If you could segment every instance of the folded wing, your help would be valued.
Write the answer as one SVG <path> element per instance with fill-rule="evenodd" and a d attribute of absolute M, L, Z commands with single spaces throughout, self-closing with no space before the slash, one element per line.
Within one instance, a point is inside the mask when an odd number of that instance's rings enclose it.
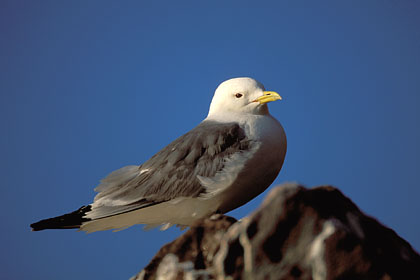
<path fill-rule="evenodd" d="M 242 166 L 247 154 L 252 153 L 252 143 L 246 136 L 243 129 L 236 123 L 223 123 L 204 121 L 188 133 L 180 137 L 164 148 L 141 166 L 128 166 L 109 174 L 95 190 L 99 192 L 95 198 L 90 212 L 86 213 L 86 217 L 93 220 L 120 214 L 184 197 L 208 197 L 215 193 L 233 180 L 236 175 L 232 166 Z"/>

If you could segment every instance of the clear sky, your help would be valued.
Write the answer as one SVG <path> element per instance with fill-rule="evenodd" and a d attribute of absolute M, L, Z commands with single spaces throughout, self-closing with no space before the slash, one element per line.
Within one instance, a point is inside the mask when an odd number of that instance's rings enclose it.
<path fill-rule="evenodd" d="M 198 124 L 206 115 L 214 90 L 221 81 L 240 76 L 252 76 L 284 97 L 283 101 L 269 104 L 271 112 L 284 126 L 288 139 L 288 151 L 283 169 L 274 184 L 295 180 L 309 187 L 325 184 L 335 185 L 365 212 L 393 229 L 416 248 L 420 250 L 420 147 L 420 16 L 420 1 L 128 1 L 37 1 L 1 0 L 0 5 L 0 121 L 2 134 L 0 138 L 1 188 L 1 269 L 4 279 L 127 279 L 142 269 L 162 245 L 182 234 L 178 229 L 143 231 L 139 225 L 117 233 L 101 232 L 88 235 L 74 230 L 30 232 L 29 224 L 40 219 L 66 213 L 91 202 L 98 181 L 112 171 L 125 165 L 140 164 L 173 140 Z M 230 214 L 239 218 L 253 211 L 260 203 L 266 193 Z"/>

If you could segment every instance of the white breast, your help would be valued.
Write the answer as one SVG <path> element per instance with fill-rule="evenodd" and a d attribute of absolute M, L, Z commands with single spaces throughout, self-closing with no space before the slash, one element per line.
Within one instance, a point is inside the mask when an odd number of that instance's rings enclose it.
<path fill-rule="evenodd" d="M 287 147 L 287 142 L 285 133 L 280 123 L 270 115 L 242 115 L 231 121 L 236 121 L 244 128 L 248 139 L 256 143 L 257 149 L 252 154 L 241 171 L 236 177 L 233 183 L 221 193 L 211 200 L 218 201 L 219 207 L 219 211 L 224 213 L 236 208 L 244 204 L 265 190 L 274 180 L 277 176 L 283 164 Z M 225 117 L 224 121 L 227 121 Z"/>

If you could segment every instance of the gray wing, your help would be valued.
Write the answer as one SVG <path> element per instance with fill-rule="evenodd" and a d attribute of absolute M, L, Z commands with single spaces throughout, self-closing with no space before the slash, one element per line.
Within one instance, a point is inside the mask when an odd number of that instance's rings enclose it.
<path fill-rule="evenodd" d="M 252 142 L 247 138 L 243 129 L 236 123 L 223 123 L 204 121 L 194 129 L 180 137 L 164 148 L 140 166 L 128 166 L 112 173 L 94 190 L 99 191 L 92 206 L 92 213 L 88 213 L 91 218 L 100 218 L 118 214 L 138 209 L 180 197 L 195 197 L 205 194 L 206 190 L 199 178 L 213 177 L 225 167 L 227 161 L 237 154 L 245 153 L 251 149 Z"/>

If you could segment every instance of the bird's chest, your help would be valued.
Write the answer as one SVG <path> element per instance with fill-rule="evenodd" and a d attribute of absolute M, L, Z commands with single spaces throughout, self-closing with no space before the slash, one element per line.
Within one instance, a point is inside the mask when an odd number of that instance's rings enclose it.
<path fill-rule="evenodd" d="M 271 164 L 271 161 L 277 162 L 280 158 L 281 160 L 280 166 L 283 161 L 282 159 L 285 155 L 287 143 L 286 142 L 286 137 L 283 128 L 279 122 L 273 118 L 269 117 L 256 117 L 243 124 L 244 129 L 247 136 L 249 140 L 255 143 L 258 147 L 253 157 L 262 157 L 266 159 L 259 161 L 262 163 L 267 162 L 267 164 Z"/>
<path fill-rule="evenodd" d="M 281 125 L 275 120 L 271 118 L 267 120 L 256 119 L 252 122 L 247 122 L 243 127 L 249 140 L 253 142 L 255 150 L 249 157 L 245 165 L 236 178 L 235 182 L 222 194 L 223 198 L 219 210 L 222 212 L 227 212 L 245 203 L 265 190 L 274 180 L 278 174 L 282 166 L 285 156 L 287 143 L 284 131 Z"/>

